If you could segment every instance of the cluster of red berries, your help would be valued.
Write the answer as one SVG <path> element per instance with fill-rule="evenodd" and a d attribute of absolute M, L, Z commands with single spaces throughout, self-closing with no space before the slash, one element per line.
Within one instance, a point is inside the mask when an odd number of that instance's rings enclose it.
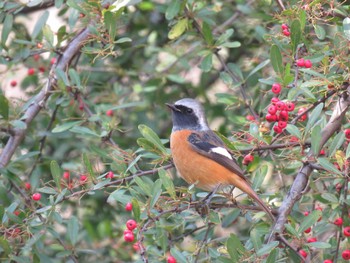
<path fill-rule="evenodd" d="M 306 60 L 303 58 L 301 58 L 296 61 L 296 65 L 299 67 L 311 68 L 312 66 L 312 62 L 310 60 Z"/>
<path fill-rule="evenodd" d="M 126 222 L 126 226 L 127 228 L 124 232 L 124 240 L 127 242 L 133 242 L 135 238 L 134 235 L 133 231 L 137 226 L 137 224 L 135 220 L 131 219 L 130 219 Z"/>
<path fill-rule="evenodd" d="M 265 117 L 266 121 L 273 123 L 273 122 L 277 122 L 277 124 L 273 128 L 276 133 L 282 133 L 285 128 L 286 128 L 289 116 L 289 112 L 290 112 L 294 111 L 296 105 L 292 102 L 285 102 L 281 101 L 276 97 L 275 97 L 271 99 L 271 104 L 268 108 L 268 113 Z"/>
<path fill-rule="evenodd" d="M 242 163 L 244 165 L 248 165 L 252 162 L 254 161 L 254 156 L 250 154 L 248 154 L 244 156 Z"/>
<path fill-rule="evenodd" d="M 283 35 L 287 36 L 288 37 L 289 37 L 291 33 L 290 34 L 289 27 L 287 24 L 283 24 L 282 23 L 281 28 Z"/>

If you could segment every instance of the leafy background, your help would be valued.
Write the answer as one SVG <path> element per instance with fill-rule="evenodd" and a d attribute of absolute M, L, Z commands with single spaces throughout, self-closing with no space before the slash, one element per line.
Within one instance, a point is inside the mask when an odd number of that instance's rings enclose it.
<path fill-rule="evenodd" d="M 170 254 L 179 262 L 298 262 L 302 260 L 319 262 L 325 259 L 342 260 L 342 252 L 349 249 L 348 238 L 341 232 L 350 222 L 348 214 L 348 167 L 349 147 L 343 131 L 348 128 L 348 76 L 349 7 L 347 2 L 335 1 L 180 1 L 48 1 L 36 0 L 26 4 L 16 1 L 0 2 L 1 44 L 0 146 L 0 201 L 1 233 L 0 248 L 1 262 L 165 262 Z M 276 223 L 269 222 L 247 198 L 215 197 L 209 208 L 201 206 L 199 200 L 207 195 L 178 178 L 172 164 L 168 140 L 171 128 L 170 114 L 164 104 L 185 97 L 196 98 L 203 102 L 211 127 L 219 132 L 240 164 L 245 154 L 252 153 L 256 159 L 246 168 L 253 186 L 278 215 Z M 276 82 L 283 84 L 280 100 L 294 101 L 296 108 L 290 115 L 287 128 L 282 134 L 276 134 L 265 118 L 272 96 L 271 85 Z M 124 242 L 125 222 L 131 218 L 136 219 L 135 242 Z M 313 63 L 312 69 L 298 68 L 294 63 L 302 56 Z M 290 38 L 281 32 L 281 23 L 289 25 Z M 35 202 L 31 198 L 36 191 L 42 194 L 41 201 Z M 332 222 L 339 217 L 344 218 L 343 226 L 335 226 Z M 133 204 L 133 212 L 124 211 L 128 201 Z M 70 180 L 63 178 L 63 171 L 70 171 Z M 309 254 L 304 260 L 300 255 L 300 248 Z M 307 237 L 317 237 L 317 242 L 307 243 Z M 306 121 L 298 121 L 305 112 L 309 115 Z M 114 178 L 105 178 L 110 170 L 114 173 Z M 87 176 L 86 183 L 80 180 L 82 174 Z M 107 110 L 113 110 L 113 116 L 106 115 Z M 264 240 L 271 235 L 271 240 L 267 245 Z M 325 155 L 319 156 L 320 149 L 325 150 Z M 311 234 L 303 232 L 312 226 Z M 31 75 L 27 73 L 30 68 L 36 71 Z M 304 211 L 314 211 L 306 217 Z M 31 183 L 29 191 L 24 183 Z M 251 114 L 256 120 L 246 119 Z"/>

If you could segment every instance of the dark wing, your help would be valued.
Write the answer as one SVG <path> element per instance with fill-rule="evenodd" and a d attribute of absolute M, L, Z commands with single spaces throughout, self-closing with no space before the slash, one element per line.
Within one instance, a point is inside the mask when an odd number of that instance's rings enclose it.
<path fill-rule="evenodd" d="M 243 172 L 237 163 L 235 159 L 231 156 L 227 150 L 225 145 L 221 139 L 212 131 L 208 130 L 210 131 L 205 131 L 201 133 L 192 133 L 188 138 L 188 140 L 194 150 L 200 154 L 209 158 L 215 161 L 236 174 L 247 181 L 247 177 L 244 177 Z"/>

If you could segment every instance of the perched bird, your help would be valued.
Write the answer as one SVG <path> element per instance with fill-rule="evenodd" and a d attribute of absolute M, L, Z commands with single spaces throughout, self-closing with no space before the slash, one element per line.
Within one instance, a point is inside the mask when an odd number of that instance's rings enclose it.
<path fill-rule="evenodd" d="M 172 113 L 173 126 L 170 141 L 172 155 L 175 166 L 180 175 L 187 183 L 196 185 L 197 187 L 207 191 L 214 191 L 219 187 L 232 185 L 238 188 L 247 194 L 256 201 L 263 210 L 274 220 L 274 217 L 269 209 L 252 188 L 250 184 L 243 174 L 243 172 L 226 148 L 224 143 L 208 126 L 203 107 L 198 101 L 189 98 L 185 98 L 175 102 L 174 104 L 165 104 L 171 109 Z"/>

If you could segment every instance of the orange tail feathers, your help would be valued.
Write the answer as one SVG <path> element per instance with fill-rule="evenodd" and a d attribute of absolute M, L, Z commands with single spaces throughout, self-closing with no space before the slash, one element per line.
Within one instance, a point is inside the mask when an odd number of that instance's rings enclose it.
<path fill-rule="evenodd" d="M 247 181 L 245 181 L 241 178 L 232 178 L 231 183 L 231 184 L 235 186 L 247 194 L 253 199 L 257 202 L 257 203 L 267 214 L 272 220 L 274 223 L 275 219 L 275 218 L 271 211 L 267 206 L 259 197 L 256 193 L 251 187 Z"/>

